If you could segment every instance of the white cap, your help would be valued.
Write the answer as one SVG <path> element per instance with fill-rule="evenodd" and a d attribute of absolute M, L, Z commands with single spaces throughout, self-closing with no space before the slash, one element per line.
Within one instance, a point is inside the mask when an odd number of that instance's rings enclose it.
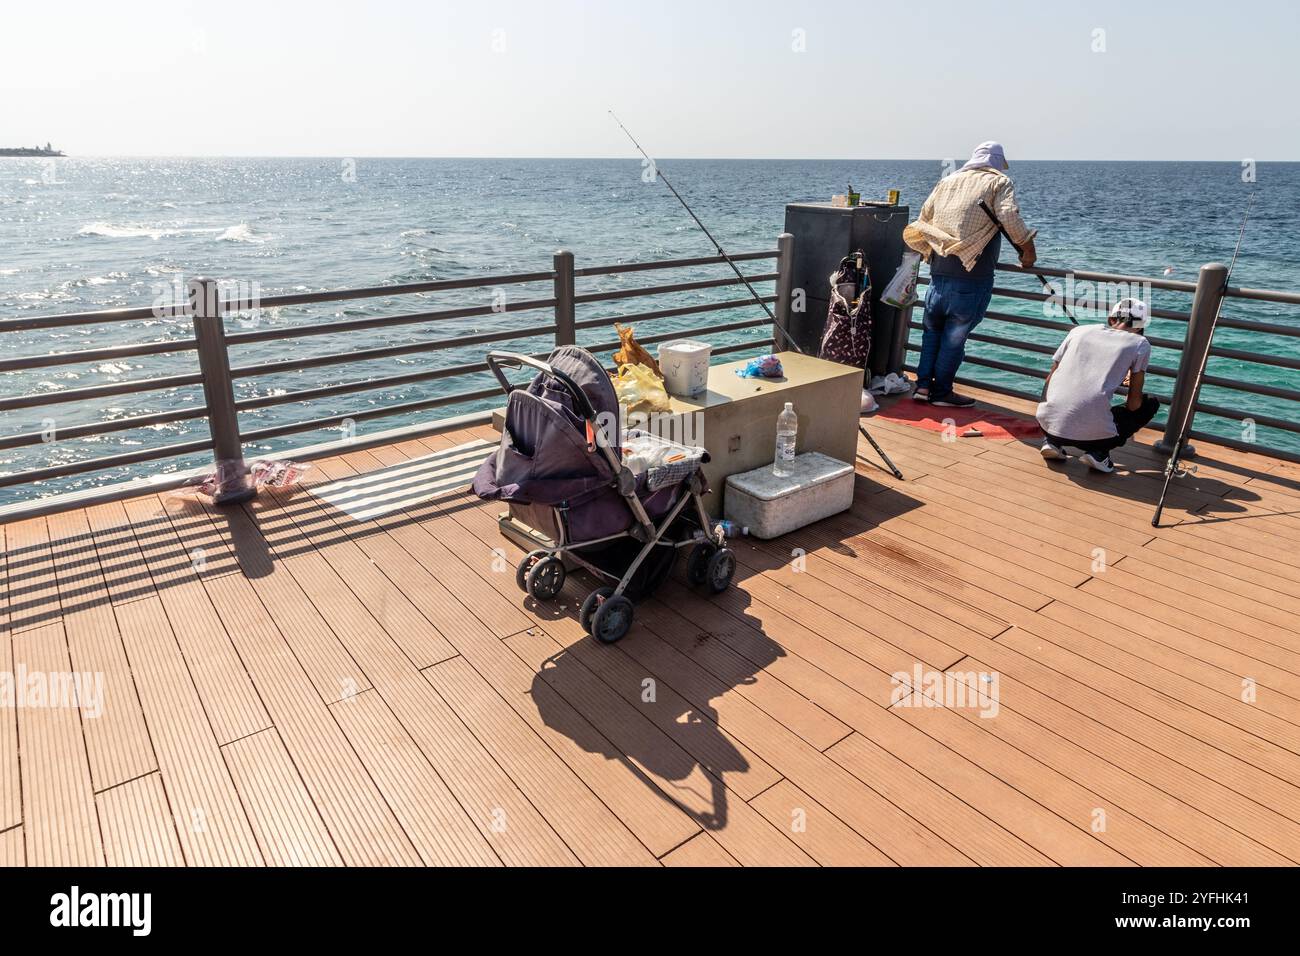
<path fill-rule="evenodd" d="M 1121 319 L 1134 330 L 1143 330 L 1149 325 L 1150 317 L 1150 309 L 1144 301 L 1134 298 L 1126 298 L 1119 301 L 1111 310 L 1109 314 L 1111 319 Z"/>

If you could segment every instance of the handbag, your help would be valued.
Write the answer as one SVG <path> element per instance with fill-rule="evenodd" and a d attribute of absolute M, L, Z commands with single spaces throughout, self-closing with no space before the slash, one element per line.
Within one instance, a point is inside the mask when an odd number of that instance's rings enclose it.
<path fill-rule="evenodd" d="M 831 289 L 828 316 L 819 352 L 819 358 L 865 369 L 871 342 L 870 319 L 870 278 L 865 265 L 864 255 L 860 250 L 841 261 L 838 270 L 830 276 Z"/>

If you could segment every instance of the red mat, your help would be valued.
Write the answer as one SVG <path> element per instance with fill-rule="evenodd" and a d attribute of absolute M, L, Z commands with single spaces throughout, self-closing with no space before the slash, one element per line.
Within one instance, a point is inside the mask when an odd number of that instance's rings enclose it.
<path fill-rule="evenodd" d="M 984 438 L 1005 439 L 1037 438 L 1043 433 L 1035 420 L 977 408 L 949 408 L 933 406 L 905 398 L 881 408 L 873 417 L 941 433 L 947 428 L 945 418 L 954 422 L 959 436 L 971 427 L 977 428 Z"/>

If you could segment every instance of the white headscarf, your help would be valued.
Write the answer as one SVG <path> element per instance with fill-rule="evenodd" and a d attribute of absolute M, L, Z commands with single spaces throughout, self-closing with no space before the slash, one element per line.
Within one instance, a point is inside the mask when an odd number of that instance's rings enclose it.
<path fill-rule="evenodd" d="M 968 162 L 962 167 L 962 171 L 980 168 L 991 168 L 997 170 L 1006 170 L 1008 165 L 1002 144 L 995 141 L 986 141 L 975 147 Z"/>

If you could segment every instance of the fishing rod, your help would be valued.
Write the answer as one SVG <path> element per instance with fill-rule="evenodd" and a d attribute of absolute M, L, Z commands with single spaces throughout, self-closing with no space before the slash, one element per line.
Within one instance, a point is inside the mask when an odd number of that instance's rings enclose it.
<path fill-rule="evenodd" d="M 713 235 L 699 218 L 649 155 L 611 109 L 609 114 L 654 170 L 657 178 L 661 179 L 716 249 L 717 253 L 731 268 L 770 319 L 774 329 L 778 330 L 792 349 L 801 354 L 806 354 L 789 333 L 779 322 L 766 301 L 761 297 L 747 278 L 723 249 Z M 904 476 L 860 421 L 857 426 L 859 430 L 897 479 L 902 480 Z"/>
<path fill-rule="evenodd" d="M 995 225 L 997 229 L 1010 245 L 1023 257 L 1020 247 L 1012 238 L 1000 220 L 984 200 L 980 200 L 978 205 Z M 1043 275 L 1036 273 L 1044 290 L 1054 298 L 1056 294 L 1050 284 Z M 1079 325 L 1078 321 L 1065 304 L 1065 298 L 1063 293 L 1061 299 L 1062 308 L 1066 315 L 1074 325 Z"/>
<path fill-rule="evenodd" d="M 1220 315 L 1225 292 L 1239 255 L 1244 233 L 1255 197 L 1254 191 L 1249 197 L 1232 258 L 1223 284 L 1215 314 L 1211 323 L 1206 345 L 1178 431 L 1178 437 L 1172 448 L 1165 469 L 1162 488 L 1151 523 L 1153 527 L 1160 527 L 1160 521 L 1172 478 L 1176 474 L 1194 415 L 1196 401 L 1207 366 L 1214 335 Z"/>

